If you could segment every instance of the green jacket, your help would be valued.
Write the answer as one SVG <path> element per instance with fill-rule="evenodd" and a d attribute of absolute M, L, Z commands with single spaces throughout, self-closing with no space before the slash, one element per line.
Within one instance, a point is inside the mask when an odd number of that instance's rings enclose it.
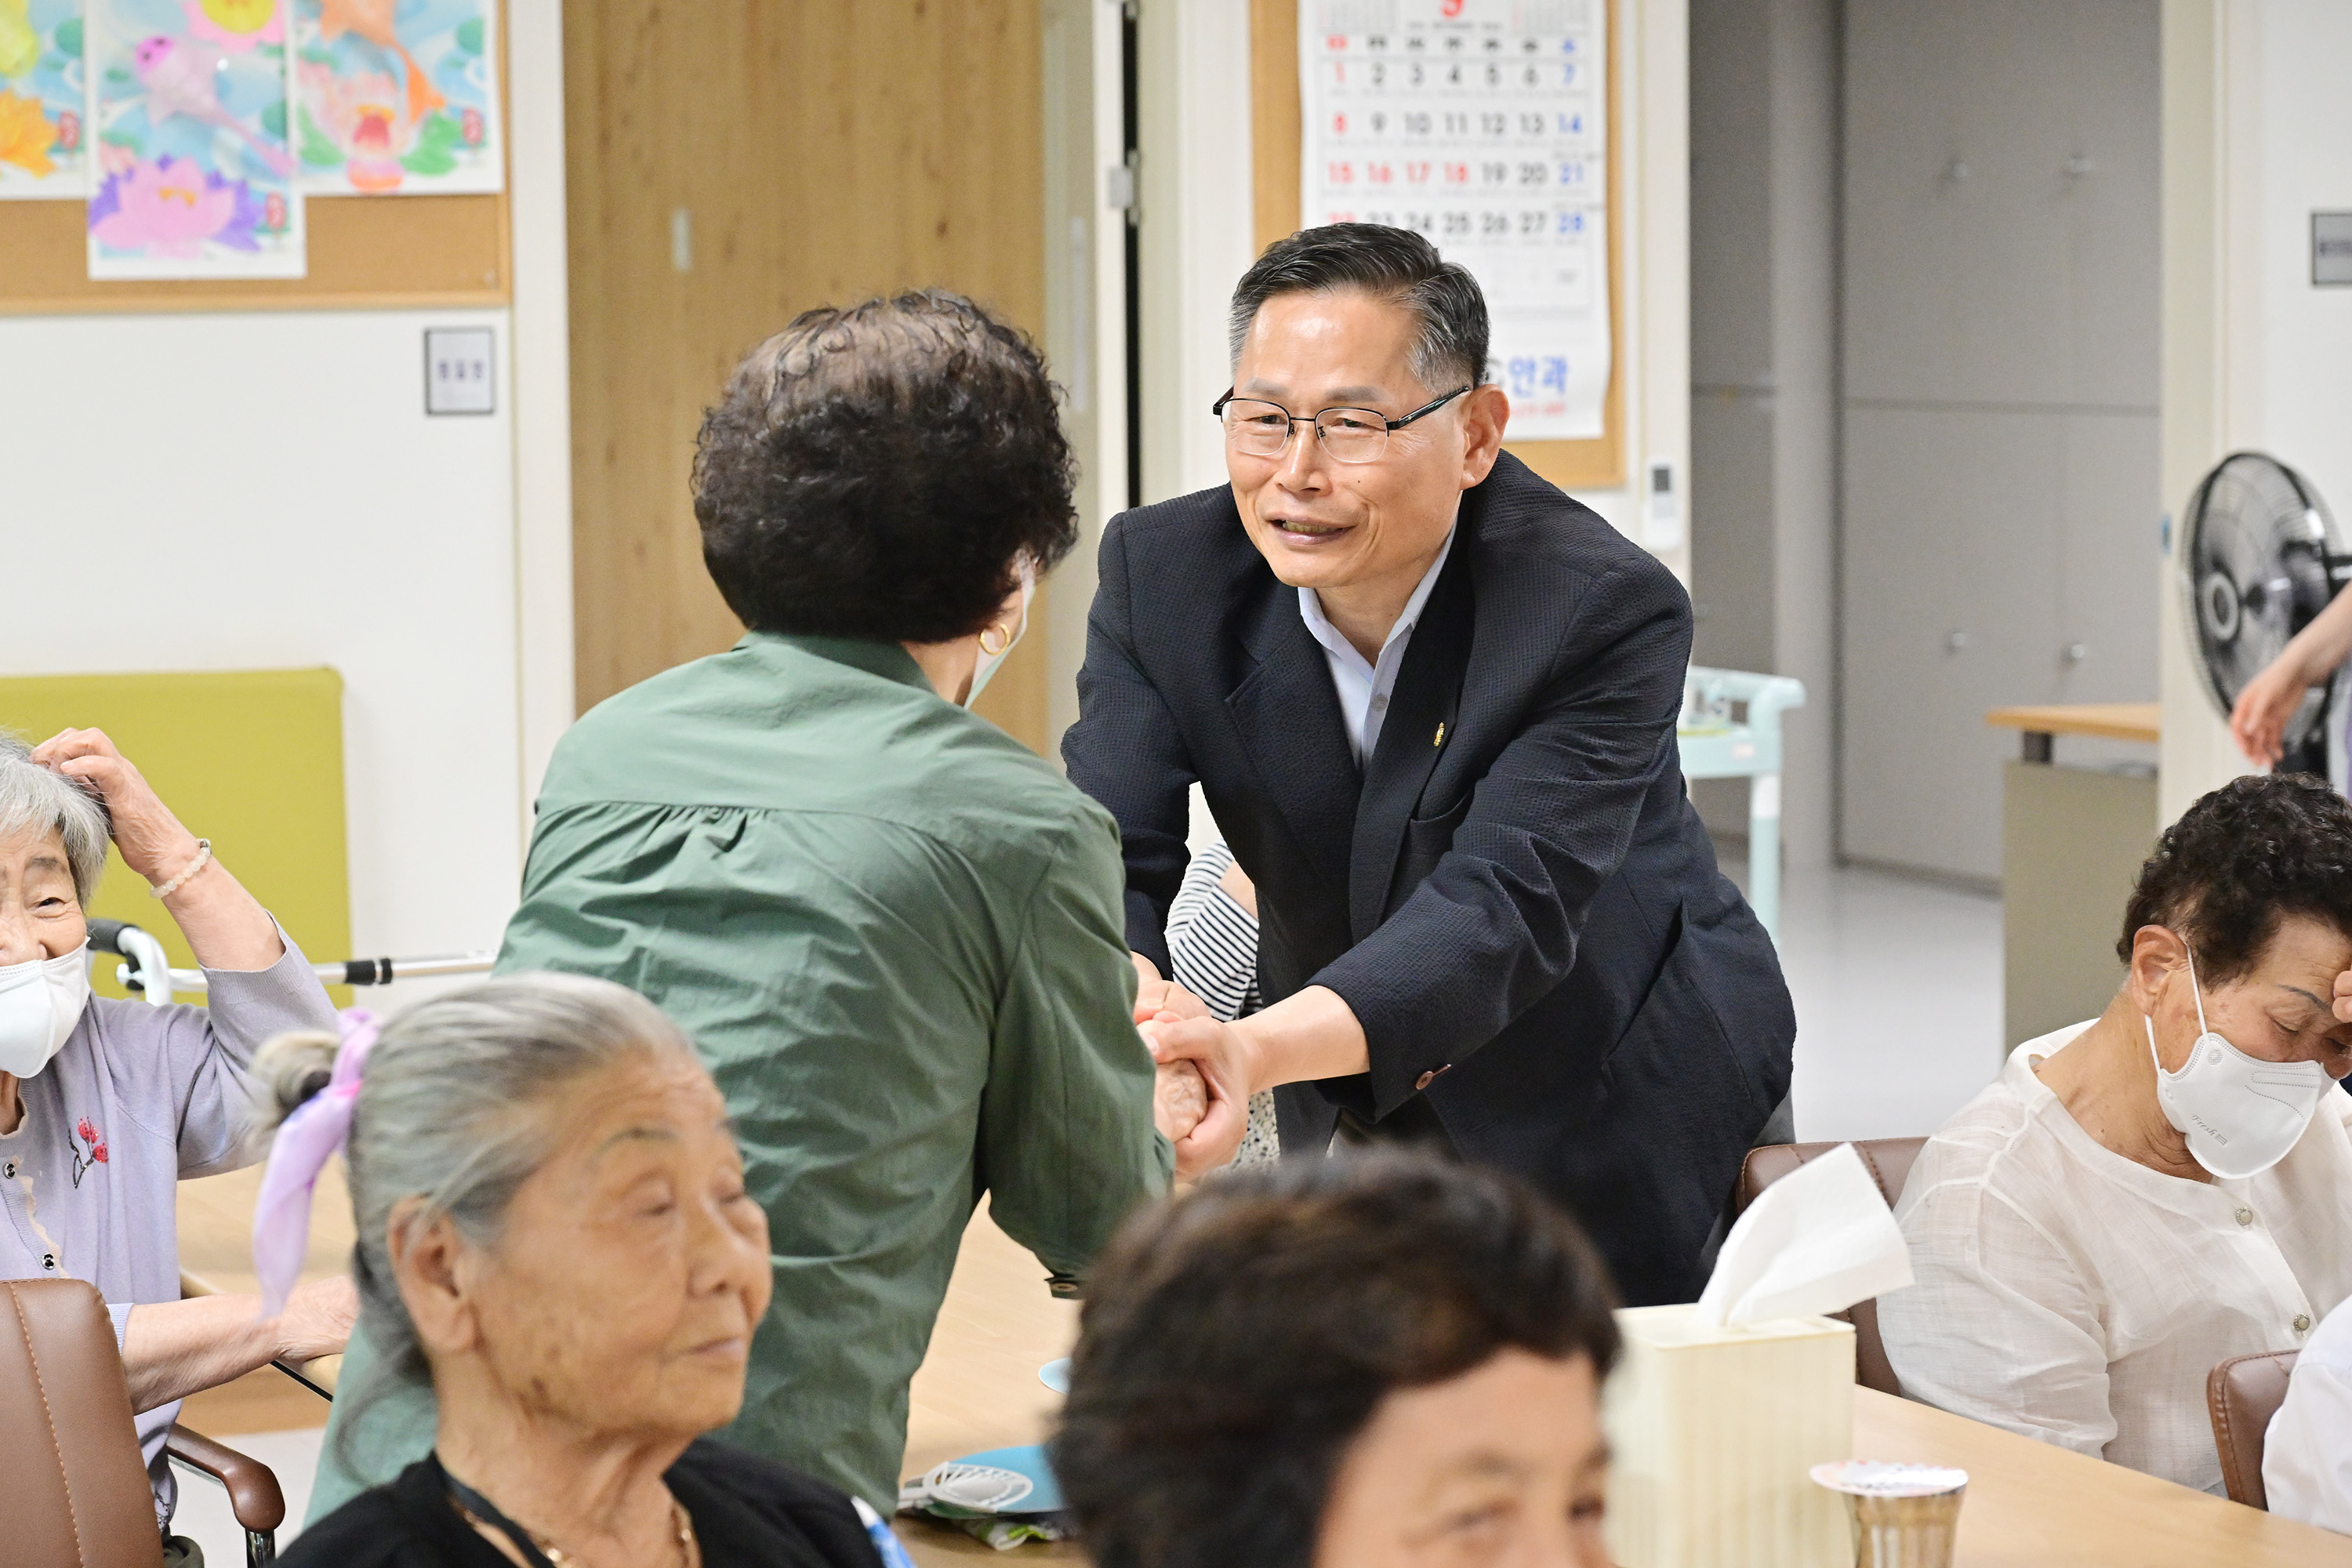
<path fill-rule="evenodd" d="M 730 650 L 658 675 L 595 708 L 559 742 L 541 795 L 520 906 L 509 926 L 498 971 L 562 970 L 613 978 L 654 1000 L 693 1037 L 726 1098 L 772 1239 L 774 1300 L 753 1346 L 743 1412 L 722 1436 L 841 1486 L 886 1511 L 895 1503 L 911 1376 L 923 1357 L 967 1222 L 978 1200 L 1069 1289 L 1128 1211 L 1170 1186 L 1173 1154 L 1152 1123 L 1153 1066 L 1130 1020 L 1136 981 L 1124 940 L 1120 848 L 1112 818 L 1046 763 L 984 721 L 940 700 L 910 657 L 896 645 L 752 633 Z M 312 1517 L 421 1457 L 432 1441 L 430 1389 L 411 1388 L 359 1405 L 348 1466 L 331 1430 Z M 344 1378 L 364 1384 L 373 1358 L 356 1346 Z"/>

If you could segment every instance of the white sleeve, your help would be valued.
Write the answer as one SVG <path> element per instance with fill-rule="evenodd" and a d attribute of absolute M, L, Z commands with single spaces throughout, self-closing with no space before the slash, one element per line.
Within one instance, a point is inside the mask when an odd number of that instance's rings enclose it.
<path fill-rule="evenodd" d="M 1990 1425 L 2098 1458 L 2117 1434 L 2109 1395 L 2108 1359 L 2095 1304 L 2066 1254 L 2026 1217 L 1977 1181 L 1955 1181 L 1936 1186 L 1902 1209 L 1902 1226 L 1910 1246 L 1916 1284 L 1879 1299 L 1878 1316 L 1886 1352 L 1905 1395 Z"/>
<path fill-rule="evenodd" d="M 2341 1364 L 2310 1360 L 2306 1352 L 2291 1374 L 2287 1395 L 2269 1427 L 2264 1445 L 2263 1474 L 2270 1511 L 2284 1517 L 2352 1535 L 2352 1379 Z"/>

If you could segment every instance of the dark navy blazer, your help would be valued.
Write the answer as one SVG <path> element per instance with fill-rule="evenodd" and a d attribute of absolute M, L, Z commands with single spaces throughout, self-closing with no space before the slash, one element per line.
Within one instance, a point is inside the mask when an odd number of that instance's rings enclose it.
<path fill-rule="evenodd" d="M 1484 483 L 1464 494 L 1454 547 L 1411 639 L 1372 757 L 1354 763 L 1323 650 L 1244 531 L 1229 489 L 1214 489 L 1121 514 L 1106 530 L 1079 690 L 1082 714 L 1063 742 L 1069 777 L 1114 813 L 1123 835 L 1129 944 L 1170 973 L 1163 922 L 1187 862 L 1188 787 L 1196 780 L 1258 894 L 1261 993 L 1269 1004 L 1318 983 L 1343 996 L 1367 1033 L 1370 1072 L 1276 1089 L 1283 1147 L 1320 1154 L 1343 1108 L 1375 1125 L 1420 1095 L 1463 1156 L 1528 1175 L 1577 1212 L 1632 1305 L 1692 1300 L 1702 1282 L 1698 1259 L 1748 1148 L 1790 1086 L 1794 1016 L 1771 942 L 1717 863 L 1679 770 L 1675 724 L 1693 634 L 1689 598 L 1668 570 L 1507 453 Z"/>

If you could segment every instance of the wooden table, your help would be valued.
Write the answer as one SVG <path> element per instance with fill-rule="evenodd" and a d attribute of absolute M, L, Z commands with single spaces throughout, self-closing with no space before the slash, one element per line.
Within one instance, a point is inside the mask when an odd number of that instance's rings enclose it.
<path fill-rule="evenodd" d="M 2002 764 L 2003 1025 L 2000 1040 L 1988 1042 L 1985 1074 L 1991 1078 L 2015 1045 L 2101 1013 L 2124 976 L 2113 948 L 2116 923 L 2161 826 L 2154 748 L 2159 741 L 2159 708 L 2153 702 L 2008 707 L 1989 711 L 1987 724 L 2022 731 L 2022 757 Z M 2148 749 L 2137 768 L 2057 764 L 2053 740 L 2060 735 L 2137 743 Z"/>
<path fill-rule="evenodd" d="M 1857 1456 L 1958 1466 L 1970 1475 L 1958 1532 L 1955 1568 L 2054 1568 L 2060 1564 L 2125 1568 L 2262 1568 L 2265 1565 L 2352 1564 L 2352 1540 L 2070 1451 L 2060 1449 L 1908 1401 L 1857 1387 L 1854 1426 Z"/>
<path fill-rule="evenodd" d="M 2033 763 L 2051 763 L 2054 735 L 2070 734 L 2157 744 L 2160 739 L 2160 704 L 2152 702 L 2128 703 L 2010 706 L 1989 710 L 1987 717 L 1988 727 L 2016 729 L 2022 732 L 2021 760 Z"/>
<path fill-rule="evenodd" d="M 1957 1568 L 2174 1568 L 2352 1565 L 2352 1541 L 1920 1405 L 1856 1388 L 1855 1449 L 1863 1457 L 1958 1465 L 1971 1476 L 1960 1526 Z M 926 1360 L 912 1383 L 904 1476 L 966 1453 L 1041 1439 L 1060 1401 L 1037 1380 L 1038 1367 L 1067 1352 L 1076 1332 L 1077 1306 L 1047 1294 L 1041 1266 L 993 1226 L 983 1206 L 970 1224 Z M 181 1184 L 184 1263 L 224 1289 L 252 1289 L 248 1231 L 253 1173 Z M 1003 1555 L 947 1525 L 902 1516 L 895 1524 L 918 1563 L 1084 1562 L 1070 1543 L 1025 1546 Z M 335 1167 L 321 1183 L 306 1275 L 340 1268 L 348 1240 L 348 1208 Z M 264 1369 L 310 1419 L 241 1426 L 238 1431 L 316 1423 L 324 1417 L 320 1402 Z"/>
<path fill-rule="evenodd" d="M 1956 1568 L 2305 1568 L 2325 1564 L 2352 1568 L 2352 1540 L 1858 1386 L 1855 1392 L 1855 1449 L 1862 1457 L 1957 1465 L 1971 1476 L 1958 1535 Z M 906 1474 L 962 1453 L 1037 1440 L 1047 1431 L 1056 1399 L 1036 1381 L 1036 1367 L 1067 1350 L 1076 1308 L 1046 1297 L 1039 1267 L 991 1225 L 982 1212 L 970 1228 L 929 1355 L 914 1383 Z M 998 1554 L 947 1527 L 901 1517 L 897 1527 L 919 1563 L 941 1563 L 983 1556 L 1003 1561 L 1085 1561 L 1067 1542 Z"/>

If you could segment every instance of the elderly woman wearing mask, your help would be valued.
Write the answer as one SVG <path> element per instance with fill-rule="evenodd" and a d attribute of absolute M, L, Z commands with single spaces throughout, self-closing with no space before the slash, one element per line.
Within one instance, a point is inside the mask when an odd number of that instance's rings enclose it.
<path fill-rule="evenodd" d="M 1895 1213 L 1910 1244 L 1917 1284 L 1882 1299 L 1878 1316 L 1890 1360 L 1906 1395 L 1971 1417 L 2210 1491 L 2221 1489 L 2221 1468 L 2204 1401 L 2208 1373 L 2229 1356 L 2300 1347 L 2321 1317 L 2352 1294 L 2352 1100 L 2335 1083 L 2352 1069 L 2352 806 L 2312 777 L 2244 776 L 2198 801 L 2160 838 L 2130 899 L 2117 951 L 2129 967 L 2113 1002 L 2098 1018 L 2018 1046 L 2000 1079 L 1947 1122 L 1919 1155 Z"/>
<path fill-rule="evenodd" d="M 205 846 L 184 828 L 100 731 L 68 731 L 35 750 L 0 731 L 0 1279 L 80 1278 L 102 1292 L 116 1324 L 162 1523 L 168 1525 L 176 1489 L 162 1449 L 183 1395 L 228 1381 L 281 1356 L 302 1360 L 341 1350 L 352 1316 L 348 1283 L 336 1280 L 298 1291 L 283 1313 L 263 1321 L 250 1295 L 181 1300 L 174 1203 L 175 1182 L 245 1165 L 246 1067 L 260 1042 L 280 1030 L 332 1025 L 332 1007 L 301 953 Z M 152 883 L 209 976 L 209 1008 L 91 997 L 85 910 L 104 868 L 110 829 L 128 868 Z"/>
<path fill-rule="evenodd" d="M 348 1117 L 347 1166 L 357 1234 L 353 1263 L 366 1332 L 385 1370 L 429 1380 L 438 1405 L 430 1451 L 388 1484 L 362 1493 L 305 1531 L 282 1560 L 287 1568 L 866 1568 L 901 1559 L 880 1520 L 836 1489 L 701 1435 L 731 1420 L 741 1404 L 752 1335 L 770 1300 L 769 1237 L 716 1086 L 677 1028 L 641 997 L 606 981 L 529 973 L 489 982 L 415 1005 L 373 1042 L 299 1036 L 271 1044 L 261 1064 L 281 1110 L 301 1101 L 332 1059 L 356 1098 L 328 1094 L 305 1118 Z M 289 1173 L 272 1154 L 272 1183 L 311 1177 L 333 1140 L 304 1137 L 305 1165 Z M 386 1386 L 381 1378 L 343 1389 L 362 1405 Z"/>

